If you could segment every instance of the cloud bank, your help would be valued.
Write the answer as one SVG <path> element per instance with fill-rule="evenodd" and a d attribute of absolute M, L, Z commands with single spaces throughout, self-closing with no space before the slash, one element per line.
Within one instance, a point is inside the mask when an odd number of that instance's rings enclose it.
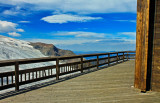
<path fill-rule="evenodd" d="M 129 22 L 136 23 L 136 20 L 115 20 L 113 21 L 124 22 Z"/>
<path fill-rule="evenodd" d="M 27 41 L 36 42 L 42 42 L 50 44 L 53 44 L 63 49 L 69 49 L 73 51 L 111 51 L 109 50 L 116 51 L 133 50 L 135 50 L 135 42 L 136 42 L 135 40 L 123 39 L 73 39 L 59 40 L 55 39 L 57 40 L 41 39 L 31 39 L 33 40 L 29 40 Z"/>
<path fill-rule="evenodd" d="M 108 34 L 102 33 L 89 32 L 81 31 L 74 31 L 68 32 L 62 31 L 64 32 L 60 32 L 52 34 L 52 35 L 65 36 L 73 36 L 79 38 L 105 38 L 103 37 L 108 36 Z"/>
<path fill-rule="evenodd" d="M 118 33 L 118 34 L 130 36 L 136 36 L 136 32 L 122 32 Z"/>
<path fill-rule="evenodd" d="M 7 34 L 11 36 L 18 37 L 22 35 L 20 34 L 15 32 L 11 32 Z"/>
<path fill-rule="evenodd" d="M 99 17 L 96 17 L 82 16 L 75 15 L 63 14 L 58 14 L 60 15 L 55 15 L 44 17 L 40 20 L 43 20 L 49 23 L 58 23 L 63 24 L 61 23 L 75 22 L 85 22 L 93 20 L 98 20 L 103 18 Z"/>
<path fill-rule="evenodd" d="M 52 43 L 56 45 L 69 45 L 80 44 L 78 45 L 89 43 L 96 43 L 108 45 L 108 43 L 112 43 L 110 45 L 128 44 L 135 44 L 135 40 L 136 32 L 120 32 L 115 35 L 114 34 L 100 33 L 94 32 L 78 31 L 59 31 L 61 32 L 52 33 L 50 34 L 57 37 L 57 36 L 61 38 L 61 37 L 64 39 L 56 39 L 52 40 L 42 39 L 33 39 L 33 41 L 37 41 L 41 42 L 40 41 L 48 43 Z M 126 38 L 127 35 L 128 38 Z M 124 36 L 125 34 L 126 36 Z M 75 39 L 72 39 L 73 38 Z"/>
<path fill-rule="evenodd" d="M 32 6 L 31 10 L 46 10 L 55 11 L 57 10 L 62 13 L 73 12 L 80 14 L 84 14 L 101 13 L 108 13 L 127 12 L 131 12 L 136 13 L 136 10 L 137 0 L 12 0 L 12 2 L 9 0 L 1 0 L 0 3 L 5 4 L 7 4 L 27 8 L 29 4 L 30 5 Z"/>

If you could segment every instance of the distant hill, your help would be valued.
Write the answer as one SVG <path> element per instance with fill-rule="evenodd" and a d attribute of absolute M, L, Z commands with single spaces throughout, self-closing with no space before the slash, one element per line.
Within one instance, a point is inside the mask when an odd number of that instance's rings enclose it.
<path fill-rule="evenodd" d="M 72 51 L 68 50 L 63 50 L 58 48 L 52 44 L 47 44 L 39 42 L 35 43 L 30 43 L 30 45 L 31 45 L 36 49 L 40 51 L 43 55 L 48 56 L 68 56 L 75 55 Z"/>

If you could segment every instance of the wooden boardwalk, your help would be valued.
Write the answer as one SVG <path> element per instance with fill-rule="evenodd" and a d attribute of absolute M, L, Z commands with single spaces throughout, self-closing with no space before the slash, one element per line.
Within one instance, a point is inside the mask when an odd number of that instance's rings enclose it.
<path fill-rule="evenodd" d="M 139 93 L 141 92 L 133 87 L 134 79 L 134 70 L 135 64 L 134 60 L 133 60 L 122 63 L 113 66 L 90 73 L 73 78 L 68 80 L 51 85 L 34 90 L 28 92 L 13 96 L 0 100 L 0 103 L 160 103 L 160 93 L 156 92 Z"/>

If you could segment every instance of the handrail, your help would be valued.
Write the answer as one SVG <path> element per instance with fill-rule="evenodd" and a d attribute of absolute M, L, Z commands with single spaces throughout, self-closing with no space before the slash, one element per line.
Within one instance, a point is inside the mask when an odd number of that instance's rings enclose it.
<path fill-rule="evenodd" d="M 108 66 L 112 63 L 118 63 L 119 61 L 123 61 L 128 60 L 132 58 L 135 58 L 135 51 L 123 51 L 119 52 L 101 53 L 93 54 L 77 55 L 73 56 L 69 56 L 53 57 L 34 58 L 30 59 L 24 59 L 8 60 L 0 61 L 0 67 L 11 66 L 15 66 L 15 71 L 11 71 L 2 73 L 0 73 L 0 90 L 9 89 L 7 88 L 15 87 L 15 90 L 19 90 L 19 86 L 22 85 L 38 81 L 50 78 L 56 77 L 57 81 L 58 80 L 60 76 L 80 71 L 82 73 L 84 70 L 89 69 L 95 67 L 99 68 L 99 66 L 108 65 Z M 49 61 L 56 61 L 56 64 L 54 65 L 42 67 L 27 69 L 23 70 L 19 70 L 19 66 L 24 64 L 28 64 L 44 62 L 48 62 Z M 79 61 L 75 61 L 70 63 L 60 64 L 60 60 L 64 60 L 68 59 L 76 59 Z M 87 60 L 83 59 L 86 57 L 96 57 L 93 59 Z"/>
<path fill-rule="evenodd" d="M 121 53 L 125 52 L 125 53 L 129 52 L 127 53 L 135 53 L 135 51 L 122 51 L 120 52 L 115 52 L 107 53 L 103 53 L 89 54 L 79 55 L 71 56 L 67 56 L 53 57 L 46 57 L 38 58 L 24 59 L 20 59 L 6 60 L 0 61 L 0 67 L 7 66 L 15 65 L 14 64 L 15 62 L 19 62 L 19 64 L 26 64 L 35 63 L 44 62 L 53 61 L 57 59 L 58 57 L 60 61 L 61 60 L 68 59 L 81 58 L 82 56 L 85 57 L 96 56 L 112 54 Z"/>

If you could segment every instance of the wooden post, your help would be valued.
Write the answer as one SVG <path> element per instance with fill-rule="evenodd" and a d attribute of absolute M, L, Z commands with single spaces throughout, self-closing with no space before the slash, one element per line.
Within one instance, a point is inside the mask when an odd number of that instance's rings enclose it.
<path fill-rule="evenodd" d="M 15 90 L 18 91 L 19 89 L 19 62 L 16 62 L 15 65 Z"/>
<path fill-rule="evenodd" d="M 83 55 L 81 58 L 81 73 L 83 73 Z"/>
<path fill-rule="evenodd" d="M 118 52 L 117 53 L 117 64 L 119 60 Z"/>
<path fill-rule="evenodd" d="M 137 24 L 136 39 L 136 52 L 135 67 L 135 77 L 134 86 L 135 88 L 139 88 L 140 90 L 141 86 L 140 84 L 141 82 L 140 77 L 141 79 L 141 75 L 140 72 L 141 74 L 142 60 L 142 48 L 141 50 L 142 46 L 142 40 L 143 36 L 142 38 L 143 24 L 143 14 L 142 10 L 143 12 L 143 6 L 142 8 L 143 4 L 142 6 L 143 2 L 141 0 L 137 0 Z"/>
<path fill-rule="evenodd" d="M 136 59 L 135 64 L 136 62 L 135 69 L 135 82 L 134 86 L 137 88 L 141 89 L 142 92 L 146 92 L 146 91 L 149 85 L 150 88 L 150 81 L 147 80 L 149 80 L 151 75 L 148 74 L 152 74 L 150 72 L 150 68 L 151 70 L 150 64 L 152 64 L 152 46 L 153 40 L 152 42 L 153 34 L 155 38 L 156 37 L 153 32 L 154 32 L 154 24 L 156 21 L 154 19 L 155 12 L 155 0 L 137 0 L 137 27 L 136 44 Z M 158 10 L 156 10 L 156 11 L 160 11 Z"/>
<path fill-rule="evenodd" d="M 97 56 L 97 70 L 99 67 L 99 56 Z"/>
<path fill-rule="evenodd" d="M 59 80 L 59 58 L 57 58 L 56 61 L 56 80 Z"/>
<path fill-rule="evenodd" d="M 127 60 L 128 62 L 129 55 L 127 51 Z"/>
<path fill-rule="evenodd" d="M 126 61 L 124 59 L 125 59 L 124 55 L 124 51 L 123 53 L 123 61 Z"/>
<path fill-rule="evenodd" d="M 3 86 L 3 77 L 1 77 L 1 86 Z"/>
<path fill-rule="evenodd" d="M 110 66 L 110 54 L 108 54 L 108 66 Z"/>

